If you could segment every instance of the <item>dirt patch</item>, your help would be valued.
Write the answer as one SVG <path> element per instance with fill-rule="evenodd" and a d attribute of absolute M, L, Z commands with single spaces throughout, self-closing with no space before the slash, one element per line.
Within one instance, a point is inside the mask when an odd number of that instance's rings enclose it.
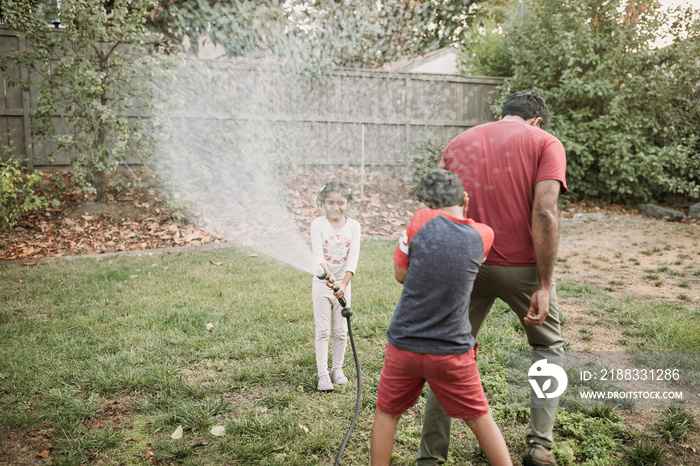
<path fill-rule="evenodd" d="M 697 223 L 674 223 L 647 219 L 631 214 L 578 212 L 561 220 L 561 235 L 556 276 L 560 279 L 567 279 L 604 290 L 612 296 L 620 298 L 631 297 L 635 299 L 697 307 L 700 302 L 700 247 L 698 240 L 700 229 Z M 620 329 L 603 322 L 589 309 L 589 304 L 574 299 L 562 300 L 561 306 L 567 317 L 565 335 L 574 350 L 625 350 L 625 345 L 619 341 Z M 579 332 L 582 327 L 595 328 L 583 338 Z"/>

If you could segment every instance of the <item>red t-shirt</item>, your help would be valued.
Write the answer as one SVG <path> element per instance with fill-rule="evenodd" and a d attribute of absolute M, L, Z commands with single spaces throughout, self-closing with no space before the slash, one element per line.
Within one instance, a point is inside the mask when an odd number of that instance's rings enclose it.
<path fill-rule="evenodd" d="M 563 145 L 558 139 L 549 133 L 536 127 L 515 121 L 502 120 L 476 126 L 465 131 L 453 139 L 446 148 L 439 167 L 457 173 L 469 195 L 469 206 L 468 215 L 476 221 L 490 226 L 495 231 L 495 241 L 485 263 L 498 265 L 525 266 L 536 265 L 532 241 L 531 220 L 535 185 L 542 180 L 558 180 L 561 184 L 561 193 L 566 192 L 566 159 Z"/>

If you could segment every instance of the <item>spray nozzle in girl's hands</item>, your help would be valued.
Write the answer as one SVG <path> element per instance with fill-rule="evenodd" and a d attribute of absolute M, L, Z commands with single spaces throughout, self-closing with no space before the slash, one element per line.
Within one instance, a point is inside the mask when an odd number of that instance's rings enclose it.
<path fill-rule="evenodd" d="M 334 287 L 335 285 L 335 278 L 331 272 L 324 269 L 321 269 L 316 273 L 316 277 L 321 280 L 325 280 L 328 282 L 328 286 L 330 287 Z"/>

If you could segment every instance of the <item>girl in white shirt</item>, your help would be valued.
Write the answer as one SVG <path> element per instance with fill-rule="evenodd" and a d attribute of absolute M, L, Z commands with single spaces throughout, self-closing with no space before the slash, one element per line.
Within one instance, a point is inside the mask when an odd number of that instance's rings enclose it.
<path fill-rule="evenodd" d="M 317 204 L 323 208 L 325 215 L 317 218 L 312 222 L 310 229 L 312 252 L 315 260 L 329 275 L 330 284 L 314 276 L 312 286 L 312 296 L 315 326 L 315 348 L 319 391 L 332 391 L 335 385 L 345 385 L 348 380 L 342 369 L 347 341 L 347 322 L 341 314 L 342 308 L 337 299 L 343 297 L 350 306 L 351 291 L 350 282 L 355 273 L 359 257 L 361 228 L 359 222 L 344 215 L 352 198 L 352 193 L 347 183 L 340 181 L 330 181 L 321 190 L 317 197 Z M 331 331 L 333 335 L 332 364 L 330 374 L 328 368 L 328 356 Z M 337 291 L 332 291 L 337 286 Z"/>

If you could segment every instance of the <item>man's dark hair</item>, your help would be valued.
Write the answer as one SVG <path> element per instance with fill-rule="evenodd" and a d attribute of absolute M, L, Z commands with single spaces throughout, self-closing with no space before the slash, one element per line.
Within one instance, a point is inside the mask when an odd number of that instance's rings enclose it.
<path fill-rule="evenodd" d="M 442 169 L 437 169 L 429 172 L 424 176 L 416 188 L 415 193 L 416 197 L 430 208 L 435 209 L 457 205 L 463 205 L 464 201 L 464 189 L 462 184 L 457 175 L 449 171 Z"/>
<path fill-rule="evenodd" d="M 544 99 L 535 92 L 519 91 L 508 97 L 502 108 L 502 117 L 509 115 L 519 116 L 526 120 L 539 117 L 542 118 L 540 128 L 545 129 L 549 123 L 550 115 Z"/>

